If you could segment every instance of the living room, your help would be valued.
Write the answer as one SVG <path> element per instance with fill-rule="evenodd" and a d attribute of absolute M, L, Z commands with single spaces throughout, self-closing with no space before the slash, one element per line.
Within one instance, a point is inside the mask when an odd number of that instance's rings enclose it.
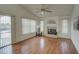
<path fill-rule="evenodd" d="M 79 5 L 77 4 L 20 4 L 22 5 L 18 4 L 4 4 L 0 5 L 0 54 L 29 54 L 27 53 L 32 54 L 48 54 L 52 53 L 57 54 L 75 54 L 79 53 L 79 47 L 78 43 L 79 43 L 78 37 L 79 31 L 79 18 L 78 14 L 79 15 L 78 11 L 79 9 Z M 21 50 L 22 49 L 24 50 Z"/>

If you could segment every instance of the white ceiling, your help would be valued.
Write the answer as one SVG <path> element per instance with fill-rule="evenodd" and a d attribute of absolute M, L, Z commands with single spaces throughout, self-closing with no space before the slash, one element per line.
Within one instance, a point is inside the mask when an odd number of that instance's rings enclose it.
<path fill-rule="evenodd" d="M 44 6 L 48 8 L 48 9 L 54 11 L 50 13 L 46 12 L 43 16 L 41 13 L 41 10 L 40 9 L 42 8 L 42 4 L 25 4 L 21 6 L 25 7 L 24 8 L 28 10 L 33 14 L 41 18 L 47 17 L 60 16 L 70 16 L 72 12 L 74 5 L 68 4 L 45 4 Z"/>

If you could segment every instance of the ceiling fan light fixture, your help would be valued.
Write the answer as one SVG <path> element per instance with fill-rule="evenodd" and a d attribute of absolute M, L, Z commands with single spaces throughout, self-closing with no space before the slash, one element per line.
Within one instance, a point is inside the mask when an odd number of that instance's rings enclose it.
<path fill-rule="evenodd" d="M 41 11 L 41 14 L 44 15 L 44 11 Z"/>

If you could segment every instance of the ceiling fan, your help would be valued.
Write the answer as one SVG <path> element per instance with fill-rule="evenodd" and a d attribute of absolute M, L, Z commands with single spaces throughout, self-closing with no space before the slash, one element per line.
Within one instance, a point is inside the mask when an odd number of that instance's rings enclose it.
<path fill-rule="evenodd" d="M 53 12 L 51 9 L 50 11 L 48 7 L 47 7 L 43 4 L 42 3 L 41 14 L 44 14 L 44 12 L 48 12 L 49 13 Z"/>

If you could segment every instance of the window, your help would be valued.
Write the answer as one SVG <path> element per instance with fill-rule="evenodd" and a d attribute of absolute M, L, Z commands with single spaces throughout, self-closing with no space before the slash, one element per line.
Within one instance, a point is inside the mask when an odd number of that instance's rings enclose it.
<path fill-rule="evenodd" d="M 68 20 L 62 20 L 62 33 L 66 33 L 67 35 L 68 31 Z"/>
<path fill-rule="evenodd" d="M 22 18 L 22 32 L 23 34 L 27 34 L 32 33 L 36 31 L 36 22 L 37 21 L 33 20 Z"/>
<path fill-rule="evenodd" d="M 44 28 L 44 21 L 40 21 L 40 31 L 43 32 Z"/>
<path fill-rule="evenodd" d="M 30 31 L 30 23 L 28 19 L 24 19 L 23 17 L 22 22 L 22 30 L 23 34 L 29 33 Z"/>
<path fill-rule="evenodd" d="M 33 20 L 31 20 L 31 32 L 36 32 L 36 22 Z"/>
<path fill-rule="evenodd" d="M 10 44 L 11 44 L 11 16 L 8 16 L 0 15 L 0 47 Z"/>

